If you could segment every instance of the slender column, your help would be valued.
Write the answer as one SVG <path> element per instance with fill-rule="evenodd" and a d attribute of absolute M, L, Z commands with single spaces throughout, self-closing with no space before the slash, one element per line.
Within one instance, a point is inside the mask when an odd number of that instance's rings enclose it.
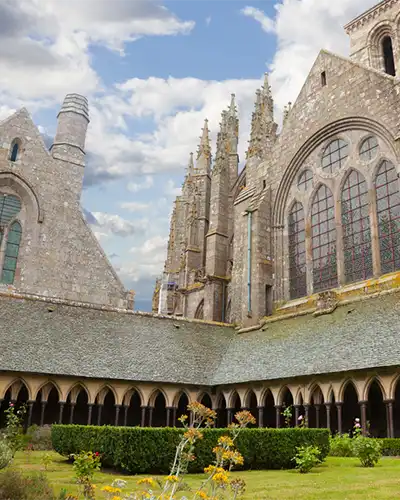
<path fill-rule="evenodd" d="M 342 434 L 342 412 L 343 402 L 336 402 L 337 413 L 338 429 L 338 433 L 341 434 Z"/>
<path fill-rule="evenodd" d="M 367 401 L 361 401 L 359 402 L 361 413 L 361 425 L 363 437 L 367 435 Z"/>
<path fill-rule="evenodd" d="M 142 406 L 141 409 L 141 427 L 145 427 L 146 421 L 146 406 Z"/>
<path fill-rule="evenodd" d="M 29 401 L 27 402 L 28 406 L 28 412 L 27 427 L 29 428 L 32 424 L 32 418 L 33 406 L 35 402 L 36 401 Z"/>
<path fill-rule="evenodd" d="M 48 401 L 41 401 L 41 410 L 40 423 L 40 427 L 43 427 L 44 423 L 45 410 L 47 402 Z"/>
<path fill-rule="evenodd" d="M 275 407 L 276 411 L 276 428 L 280 428 L 281 418 L 281 407 L 280 405 L 276 405 Z"/>
<path fill-rule="evenodd" d="M 394 427 L 393 408 L 394 400 L 388 400 L 384 401 L 386 409 L 387 430 L 387 437 L 390 438 L 394 438 Z"/>
<path fill-rule="evenodd" d="M 63 413 L 65 405 L 65 402 L 63 401 L 59 401 L 59 414 L 58 423 L 61 424 L 62 424 L 63 418 Z"/>
<path fill-rule="evenodd" d="M 177 409 L 175 406 L 173 409 L 172 416 L 173 420 L 172 425 L 174 427 L 176 427 L 176 421 Z"/>
<path fill-rule="evenodd" d="M 316 428 L 320 428 L 320 411 L 321 405 L 317 404 L 315 404 L 314 407 L 315 407 L 316 423 Z"/>
<path fill-rule="evenodd" d="M 98 407 L 97 422 L 97 426 L 99 426 L 101 425 L 101 421 L 102 413 L 103 404 L 99 404 L 97 405 Z"/>
<path fill-rule="evenodd" d="M 328 429 L 332 432 L 331 425 L 331 403 L 325 403 L 326 411 L 326 424 Z"/>
<path fill-rule="evenodd" d="M 298 427 L 299 423 L 300 409 L 300 405 L 294 405 L 295 415 L 295 427 Z"/>
<path fill-rule="evenodd" d="M 119 425 L 119 417 L 121 405 L 115 404 L 115 420 L 114 425 L 117 426 Z"/>
<path fill-rule="evenodd" d="M 194 416 L 192 411 L 189 411 L 189 423 L 190 427 L 193 426 Z"/>
<path fill-rule="evenodd" d="M 233 413 L 234 409 L 230 408 L 227 408 L 227 425 L 229 426 L 232 422 L 233 417 Z"/>
<path fill-rule="evenodd" d="M 166 426 L 168 427 L 172 427 L 171 422 L 172 424 L 173 416 L 173 407 L 166 407 Z"/>
<path fill-rule="evenodd" d="M 309 411 L 310 405 L 304 405 L 305 414 L 304 415 L 304 427 L 309 427 Z"/>
<path fill-rule="evenodd" d="M 259 406 L 258 409 L 258 426 L 259 428 L 263 428 L 264 426 L 264 408 L 263 406 Z"/>
<path fill-rule="evenodd" d="M 93 405 L 92 403 L 88 403 L 88 412 L 87 425 L 91 425 L 92 423 L 92 417 Z"/>
<path fill-rule="evenodd" d="M 76 404 L 76 402 L 70 402 L 70 416 L 69 423 L 72 424 L 73 424 L 74 411 Z"/>
<path fill-rule="evenodd" d="M 151 427 L 153 426 L 153 413 L 154 407 L 149 406 L 148 409 L 149 410 L 148 413 L 149 415 L 148 426 Z"/>
<path fill-rule="evenodd" d="M 126 428 L 127 424 L 128 418 L 128 413 L 129 407 L 128 405 L 124 405 L 124 415 L 123 424 Z"/>

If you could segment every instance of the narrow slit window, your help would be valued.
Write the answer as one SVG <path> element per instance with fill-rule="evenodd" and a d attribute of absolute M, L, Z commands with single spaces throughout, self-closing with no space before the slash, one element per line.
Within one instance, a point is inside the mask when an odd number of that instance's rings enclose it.
<path fill-rule="evenodd" d="M 12 146 L 10 158 L 10 161 L 15 162 L 17 161 L 19 152 L 19 146 L 18 142 L 14 142 L 14 143 Z"/>
<path fill-rule="evenodd" d="M 395 66 L 394 55 L 393 51 L 392 40 L 390 36 L 386 36 L 383 40 L 382 42 L 382 46 L 384 62 L 384 68 L 386 73 L 392 76 L 396 76 Z"/>
<path fill-rule="evenodd" d="M 322 86 L 326 86 L 327 84 L 326 72 L 324 70 L 321 74 L 321 84 Z"/>

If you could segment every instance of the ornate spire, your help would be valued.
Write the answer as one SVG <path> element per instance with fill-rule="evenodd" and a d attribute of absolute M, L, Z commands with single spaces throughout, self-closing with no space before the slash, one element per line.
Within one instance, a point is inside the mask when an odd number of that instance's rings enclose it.
<path fill-rule="evenodd" d="M 187 169 L 187 175 L 189 176 L 193 175 L 194 169 L 194 163 L 193 156 L 193 152 L 191 152 L 190 155 L 188 164 Z"/>
<path fill-rule="evenodd" d="M 231 95 L 231 100 L 230 105 L 228 111 L 230 116 L 232 116 L 236 117 L 237 111 L 235 99 L 235 95 L 233 92 Z"/>
<path fill-rule="evenodd" d="M 197 158 L 196 167 L 197 173 L 209 173 L 211 165 L 211 152 L 209 134 L 208 124 L 208 120 L 206 117 L 202 131 L 202 135 L 200 139 L 200 142 L 197 153 Z"/>
<path fill-rule="evenodd" d="M 256 91 L 255 109 L 252 115 L 252 119 L 249 146 L 247 153 L 247 158 L 258 156 L 262 157 L 268 148 L 271 141 L 275 141 L 277 126 L 274 121 L 273 104 L 273 100 L 267 72 L 264 76 L 264 85 Z"/>

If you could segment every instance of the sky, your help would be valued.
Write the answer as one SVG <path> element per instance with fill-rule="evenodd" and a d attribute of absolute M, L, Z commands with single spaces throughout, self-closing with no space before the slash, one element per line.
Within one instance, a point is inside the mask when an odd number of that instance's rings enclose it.
<path fill-rule="evenodd" d="M 25 105 L 50 146 L 57 124 L 57 113 L 66 94 L 70 92 L 81 93 L 89 99 L 91 121 L 87 133 L 85 178 L 81 202 L 86 218 L 127 289 L 136 291 L 136 309 L 150 310 L 155 279 L 163 270 L 173 201 L 179 193 L 190 152 L 196 152 L 204 120 L 208 117 L 214 153 L 221 111 L 228 106 L 231 92 L 236 94 L 240 120 L 239 147 L 241 166 L 244 162 L 256 89 L 261 86 L 264 72 L 268 71 L 275 103 L 276 121 L 280 122 L 284 106 L 290 101 L 294 102 L 320 49 L 324 48 L 345 56 L 349 53 L 349 44 L 343 25 L 375 4 L 375 0 L 14 0 L 0 0 L 0 120 Z"/>

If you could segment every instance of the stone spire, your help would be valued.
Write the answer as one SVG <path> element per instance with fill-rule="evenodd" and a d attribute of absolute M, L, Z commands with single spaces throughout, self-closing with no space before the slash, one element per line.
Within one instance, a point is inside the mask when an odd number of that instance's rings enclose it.
<path fill-rule="evenodd" d="M 220 129 L 217 135 L 216 148 L 215 160 L 213 170 L 213 176 L 217 175 L 221 170 L 223 166 L 226 155 L 226 144 L 228 120 L 228 112 L 224 110 L 221 115 Z M 229 108 L 230 113 L 231 108 Z"/>
<path fill-rule="evenodd" d="M 211 167 L 211 151 L 209 135 L 208 123 L 208 119 L 206 117 L 202 131 L 202 135 L 200 139 L 200 142 L 197 153 L 196 169 L 197 173 L 205 173 L 209 174 Z"/>
<path fill-rule="evenodd" d="M 273 107 L 274 107 L 272 95 L 267 73 L 265 73 L 264 84 L 261 88 L 256 91 L 256 95 L 255 108 L 252 117 L 251 129 L 249 145 L 247 153 L 247 159 L 256 156 L 262 157 L 268 148 L 269 144 L 275 140 L 277 126 L 274 120 L 274 116 Z"/>
<path fill-rule="evenodd" d="M 191 152 L 190 155 L 188 164 L 187 169 L 187 175 L 189 176 L 193 175 L 194 169 L 194 165 L 193 152 Z"/>

